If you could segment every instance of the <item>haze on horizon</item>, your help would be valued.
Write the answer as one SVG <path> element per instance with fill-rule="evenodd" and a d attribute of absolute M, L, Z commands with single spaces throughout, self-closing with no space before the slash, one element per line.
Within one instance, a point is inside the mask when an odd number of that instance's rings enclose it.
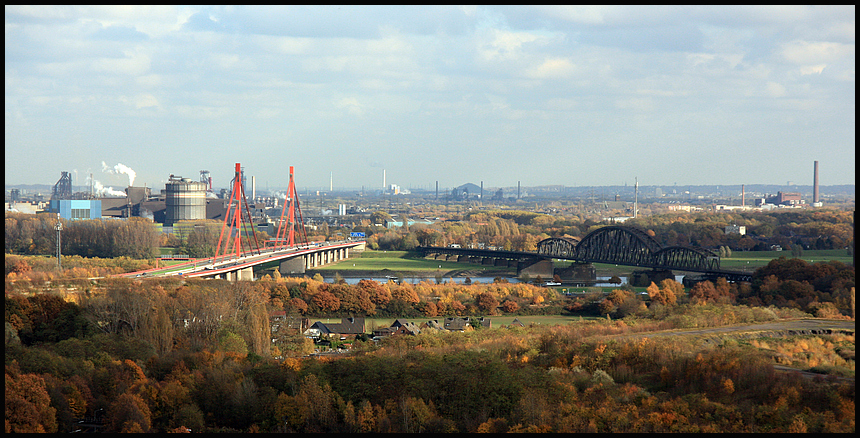
<path fill-rule="evenodd" d="M 298 187 L 381 188 L 384 181 L 406 187 L 453 187 L 469 182 L 490 187 L 557 185 L 586 186 L 639 185 L 812 184 L 813 161 L 819 161 L 820 185 L 855 184 L 855 6 L 113 6 L 6 6 L 5 11 L 5 184 L 55 184 L 63 170 L 73 172 L 74 185 L 83 185 L 89 173 L 106 186 L 162 186 L 171 173 L 197 179 L 202 168 L 210 171 L 216 186 L 227 187 L 236 161 L 263 187 L 285 187 L 293 165 Z"/>

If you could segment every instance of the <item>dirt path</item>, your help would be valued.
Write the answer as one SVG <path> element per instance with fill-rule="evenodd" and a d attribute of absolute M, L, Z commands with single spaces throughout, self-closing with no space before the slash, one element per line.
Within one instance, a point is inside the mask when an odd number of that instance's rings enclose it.
<path fill-rule="evenodd" d="M 837 331 L 855 331 L 855 321 L 849 320 L 797 319 L 799 320 L 786 320 L 754 324 L 746 324 L 698 329 L 677 329 L 669 331 L 642 333 L 634 335 L 647 337 L 658 336 L 714 335 L 737 334 L 747 334 L 754 335 L 758 332 L 784 332 L 791 335 L 814 334 L 822 334 Z"/>

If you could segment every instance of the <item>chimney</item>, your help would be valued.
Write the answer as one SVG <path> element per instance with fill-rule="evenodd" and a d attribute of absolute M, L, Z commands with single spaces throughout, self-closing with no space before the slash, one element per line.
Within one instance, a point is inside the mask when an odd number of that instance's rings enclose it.
<path fill-rule="evenodd" d="M 819 197 L 819 178 L 818 165 L 818 161 L 814 161 L 814 173 L 813 196 L 813 204 L 820 202 Z"/>
<path fill-rule="evenodd" d="M 742 207 L 745 207 L 745 185 L 742 184 Z"/>

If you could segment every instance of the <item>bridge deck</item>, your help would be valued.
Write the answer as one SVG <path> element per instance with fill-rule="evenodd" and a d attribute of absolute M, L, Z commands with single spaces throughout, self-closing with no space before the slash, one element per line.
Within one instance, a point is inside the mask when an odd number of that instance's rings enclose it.
<path fill-rule="evenodd" d="M 339 241 L 315 243 L 288 248 L 269 248 L 251 252 L 247 252 L 238 258 L 234 256 L 220 257 L 213 261 L 212 257 L 192 260 L 168 267 L 145 270 L 122 274 L 119 276 L 132 278 L 147 277 L 181 276 L 188 277 L 209 277 L 254 267 L 259 265 L 319 252 L 344 248 L 349 248 L 361 245 L 364 241 Z"/>

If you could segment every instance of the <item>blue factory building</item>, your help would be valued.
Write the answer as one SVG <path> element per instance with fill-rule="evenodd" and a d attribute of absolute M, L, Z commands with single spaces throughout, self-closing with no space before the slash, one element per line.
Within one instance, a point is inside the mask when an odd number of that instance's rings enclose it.
<path fill-rule="evenodd" d="M 61 218 L 74 220 L 77 219 L 101 219 L 101 200 L 51 200 L 48 211 L 52 213 L 59 213 Z"/>

